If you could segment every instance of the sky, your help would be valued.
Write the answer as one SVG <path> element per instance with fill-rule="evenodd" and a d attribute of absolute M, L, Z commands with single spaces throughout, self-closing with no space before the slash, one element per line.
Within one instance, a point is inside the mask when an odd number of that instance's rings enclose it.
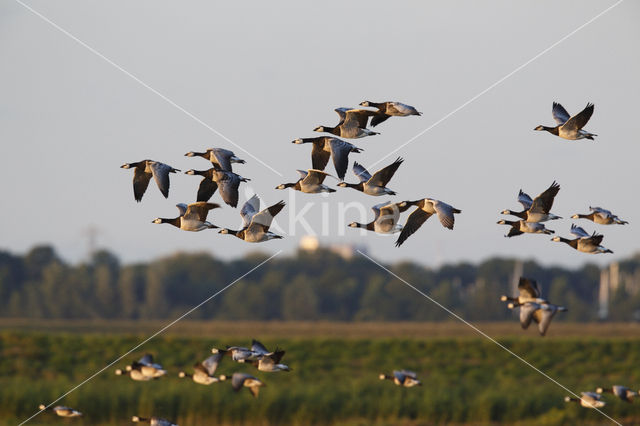
<path fill-rule="evenodd" d="M 292 253 L 305 233 L 318 233 L 322 244 L 364 244 L 373 256 L 386 262 L 412 260 L 428 266 L 464 261 L 477 262 L 493 256 L 508 256 L 573 267 L 589 261 L 603 264 L 635 254 L 640 248 L 635 224 L 640 223 L 640 200 L 637 196 L 640 121 L 636 116 L 640 94 L 639 3 L 626 0 L 586 26 L 579 28 L 616 2 L 590 1 L 405 2 L 401 5 L 384 1 L 321 2 L 95 1 L 25 1 L 38 16 L 16 0 L 0 0 L 0 149 L 4 220 L 0 221 L 0 249 L 21 253 L 37 244 L 52 243 L 64 259 L 75 262 L 87 259 L 88 228 L 96 229 L 98 246 L 111 250 L 125 262 L 144 261 L 180 251 L 205 251 L 227 259 L 256 251 Z M 255 245 L 212 231 L 193 233 L 150 223 L 156 217 L 176 217 L 176 203 L 195 201 L 199 178 L 182 174 L 172 175 L 169 199 L 164 199 L 153 182 L 139 205 L 132 197 L 132 171 L 118 168 L 124 163 L 150 158 L 183 170 L 209 168 L 205 159 L 184 157 L 185 152 L 223 146 L 247 161 L 233 170 L 252 181 L 241 190 L 241 203 L 255 191 L 267 206 L 283 199 L 288 205 L 277 218 L 278 231 L 286 238 Z M 338 123 L 333 108 L 357 106 L 362 100 L 405 102 L 424 112 L 421 117 L 393 118 L 375 128 L 381 135 L 350 141 L 365 151 L 350 156 L 374 172 L 401 156 L 406 159 L 388 186 L 399 194 L 395 197 L 372 197 L 344 187 L 327 196 L 274 190 L 278 184 L 297 180 L 296 169 L 311 168 L 310 146 L 290 144 L 295 138 L 317 136 L 314 127 Z M 547 223 L 559 235 L 568 237 L 571 222 L 606 234 L 602 244 L 616 252 L 612 255 L 585 255 L 540 234 L 504 239 L 508 227 L 497 225 L 502 209 L 520 210 L 516 198 L 519 188 L 535 197 L 555 180 L 562 185 L 552 211 L 566 219 Z M 368 208 L 381 202 L 419 199 L 427 196 L 442 200 L 462 210 L 452 232 L 432 218 L 400 248 L 394 248 L 395 237 L 368 234 L 345 226 L 352 221 L 368 222 L 374 217 Z M 596 110 L 586 129 L 599 135 L 595 141 L 568 141 L 532 129 L 539 124 L 552 125 L 551 102 L 560 101 L 572 115 L 593 101 Z M 586 213 L 592 205 L 606 207 L 631 223 L 626 226 L 602 226 L 568 219 L 573 213 Z M 238 228 L 240 210 L 225 206 L 209 215 L 210 221 L 222 227 Z M 345 180 L 357 182 L 350 170 Z M 333 188 L 338 180 L 326 179 Z M 211 202 L 222 202 L 216 193 Z"/>

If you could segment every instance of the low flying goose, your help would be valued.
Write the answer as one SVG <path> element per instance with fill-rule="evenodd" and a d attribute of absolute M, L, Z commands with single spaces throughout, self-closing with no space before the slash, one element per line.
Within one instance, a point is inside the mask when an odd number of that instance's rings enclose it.
<path fill-rule="evenodd" d="M 557 124 L 554 128 L 541 125 L 537 126 L 534 130 L 541 131 L 546 131 L 552 134 L 568 140 L 574 140 L 585 139 L 594 140 L 593 137 L 598 135 L 592 133 L 586 132 L 583 128 L 592 116 L 594 109 L 594 105 L 590 103 L 579 113 L 572 117 L 561 104 L 554 102 L 552 109 L 552 115 Z"/>
<path fill-rule="evenodd" d="M 212 349 L 212 353 L 216 354 L 219 353 L 225 354 L 230 353 L 233 361 L 240 363 L 251 362 L 258 361 L 261 356 L 261 354 L 251 349 L 245 347 L 233 346 L 229 346 L 223 350 L 215 348 Z"/>
<path fill-rule="evenodd" d="M 374 127 L 385 121 L 392 116 L 406 116 L 415 115 L 419 116 L 423 114 L 415 109 L 417 108 L 398 102 L 386 102 L 378 103 L 367 101 L 363 101 L 358 105 L 366 107 L 373 107 L 378 109 L 377 114 L 372 117 L 371 126 Z"/>
<path fill-rule="evenodd" d="M 509 303 L 507 308 L 512 309 L 520 306 L 520 322 L 523 329 L 527 329 L 532 320 L 538 324 L 538 330 L 541 336 L 544 336 L 553 318 L 557 312 L 565 312 L 569 310 L 565 307 L 547 303 L 526 302 L 524 303 Z"/>
<path fill-rule="evenodd" d="M 385 187 L 393 176 L 404 160 L 402 158 L 398 157 L 393 163 L 378 171 L 372 176 L 361 164 L 354 162 L 353 171 L 360 181 L 358 184 L 352 184 L 344 182 L 337 183 L 339 187 L 347 187 L 355 189 L 369 195 L 378 196 L 387 194 L 390 195 L 395 195 L 397 193 Z"/>
<path fill-rule="evenodd" d="M 222 170 L 215 166 L 205 171 L 189 169 L 185 174 L 192 175 L 198 175 L 203 176 L 197 194 L 197 201 L 209 201 L 218 188 L 220 189 L 220 194 L 224 202 L 232 207 L 237 207 L 239 195 L 239 186 L 241 182 L 251 181 L 235 173 Z"/>
<path fill-rule="evenodd" d="M 281 239 L 283 237 L 274 233 L 269 230 L 274 217 L 281 211 L 285 204 L 282 200 L 275 204 L 259 212 L 258 212 L 260 201 L 256 194 L 251 199 L 247 201 L 241 210 L 241 215 L 243 219 L 244 227 L 240 230 L 232 230 L 225 228 L 220 230 L 219 233 L 224 234 L 231 234 L 244 241 L 254 243 L 267 241 L 273 239 Z"/>
<path fill-rule="evenodd" d="M 634 397 L 638 396 L 638 392 L 633 391 L 627 387 L 618 385 L 615 385 L 610 388 L 604 388 L 600 387 L 596 389 L 597 394 L 609 393 L 613 394 L 620 399 L 626 402 L 631 403 Z"/>
<path fill-rule="evenodd" d="M 581 398 L 575 398 L 568 396 L 565 397 L 565 402 L 579 402 L 582 407 L 589 408 L 602 408 L 607 404 L 603 401 L 601 401 L 601 397 L 598 393 L 590 392 L 581 392 Z"/>
<path fill-rule="evenodd" d="M 604 237 L 603 235 L 594 233 L 590 235 L 582 228 L 572 224 L 570 233 L 578 238 L 572 239 L 568 239 L 557 236 L 551 239 L 555 242 L 563 242 L 567 244 L 578 251 L 591 254 L 608 253 L 612 253 L 614 252 L 600 245 Z"/>
<path fill-rule="evenodd" d="M 332 175 L 320 170 L 310 169 L 306 171 L 302 170 L 297 170 L 300 176 L 297 182 L 293 183 L 286 183 L 278 185 L 275 189 L 283 189 L 290 188 L 305 193 L 322 193 L 324 192 L 329 193 L 337 191 L 323 184 L 325 178 Z"/>
<path fill-rule="evenodd" d="M 272 352 L 268 351 L 262 343 L 254 339 L 252 342 L 251 350 L 256 353 L 260 354 L 260 357 L 258 361 L 254 361 L 254 365 L 261 371 L 269 372 L 290 371 L 290 369 L 287 365 L 280 363 L 281 359 L 285 355 L 285 351 L 277 349 Z"/>
<path fill-rule="evenodd" d="M 398 370 L 393 371 L 393 375 L 380 374 L 379 377 L 380 380 L 391 380 L 398 386 L 408 387 L 421 386 L 421 382 L 417 378 L 417 373 L 408 370 L 404 370 L 396 371 Z"/>
<path fill-rule="evenodd" d="M 606 225 L 613 224 L 617 224 L 621 225 L 628 224 L 628 222 L 621 219 L 610 211 L 599 207 L 589 207 L 592 213 L 588 214 L 576 214 L 570 217 L 573 219 L 587 219 L 592 221 L 598 224 Z"/>
<path fill-rule="evenodd" d="M 232 172 L 232 163 L 244 164 L 246 161 L 239 158 L 231 151 L 226 149 L 220 148 L 210 148 L 203 152 L 197 152 L 191 151 L 185 154 L 185 156 L 190 157 L 199 156 L 208 160 L 212 163 L 218 165 L 221 170 Z"/>
<path fill-rule="evenodd" d="M 57 415 L 61 417 L 78 417 L 83 415 L 80 411 L 73 409 L 69 407 L 63 406 L 48 407 L 43 404 L 40 404 L 39 407 L 40 410 L 49 410 L 53 412 Z"/>
<path fill-rule="evenodd" d="M 348 156 L 351 152 L 358 153 L 362 152 L 363 150 L 346 141 L 333 137 L 322 136 L 313 138 L 299 138 L 293 141 L 294 144 L 313 143 L 312 154 L 312 168 L 318 170 L 324 170 L 330 158 L 332 158 L 335 169 L 338 176 L 341 180 L 344 179 L 348 166 Z"/>
<path fill-rule="evenodd" d="M 366 128 L 369 117 L 374 116 L 376 112 L 367 110 L 346 108 L 342 107 L 334 110 L 340 116 L 340 121 L 335 127 L 319 126 L 314 129 L 314 131 L 331 133 L 337 136 L 351 139 L 356 138 L 360 138 L 380 134 Z"/>
<path fill-rule="evenodd" d="M 156 417 L 146 418 L 141 417 L 137 416 L 133 416 L 132 418 L 132 422 L 139 422 L 148 423 L 152 426 L 179 426 L 165 419 Z"/>
<path fill-rule="evenodd" d="M 508 233 L 504 237 L 511 237 L 523 234 L 524 233 L 553 234 L 554 231 L 546 228 L 543 223 L 533 223 L 527 222 L 523 220 L 515 221 L 501 220 L 497 222 L 497 224 L 506 225 L 512 226 Z"/>
<path fill-rule="evenodd" d="M 524 210 L 520 212 L 516 212 L 509 210 L 503 210 L 501 214 L 516 216 L 528 222 L 544 222 L 550 220 L 561 219 L 561 217 L 550 213 L 555 198 L 561 187 L 554 181 L 547 189 L 532 200 L 529 195 L 520 190 L 518 197 L 518 201 L 523 205 Z"/>
<path fill-rule="evenodd" d="M 450 205 L 438 200 L 427 198 L 419 200 L 407 202 L 407 207 L 412 206 L 417 206 L 416 210 L 410 214 L 403 228 L 401 233 L 396 242 L 396 247 L 401 246 L 405 240 L 418 230 L 426 220 L 436 213 L 440 221 L 443 226 L 448 229 L 453 229 L 454 225 L 454 214 L 458 214 L 462 211 Z"/>
<path fill-rule="evenodd" d="M 154 378 L 158 378 L 166 374 L 166 370 L 163 369 L 162 365 L 155 362 L 151 354 L 145 354 L 142 358 L 134 362 L 130 365 L 126 366 L 126 371 L 131 371 L 135 369 L 139 370 L 143 375 L 149 377 Z"/>
<path fill-rule="evenodd" d="M 236 372 L 232 376 L 231 382 L 233 388 L 237 393 L 242 387 L 246 387 L 251 393 L 254 397 L 258 397 L 259 392 L 260 388 L 267 385 L 255 377 L 249 374 Z"/>
<path fill-rule="evenodd" d="M 402 225 L 399 224 L 400 213 L 406 211 L 409 206 L 408 206 L 407 202 L 393 203 L 387 202 L 376 205 L 371 208 L 375 216 L 372 222 L 364 224 L 353 222 L 348 225 L 349 227 L 358 228 L 362 228 L 382 234 L 391 234 L 399 232 L 402 230 Z"/>
<path fill-rule="evenodd" d="M 541 292 L 539 288 L 536 280 L 531 279 L 523 277 L 520 277 L 518 285 L 519 295 L 516 297 L 511 297 L 504 295 L 500 297 L 501 302 L 508 301 L 515 302 L 518 304 L 523 304 L 527 302 L 542 303 L 548 303 L 545 299 L 541 298 Z"/>
<path fill-rule="evenodd" d="M 212 224 L 206 220 L 209 211 L 220 207 L 217 203 L 198 202 L 187 205 L 181 202 L 175 206 L 179 209 L 180 214 L 178 217 L 170 219 L 166 218 L 156 218 L 151 222 L 157 224 L 167 223 L 179 228 L 182 230 L 196 232 L 208 229 L 218 228 L 218 226 Z"/>
<path fill-rule="evenodd" d="M 120 168 L 127 169 L 134 168 L 133 187 L 134 197 L 137 202 L 140 202 L 149 184 L 151 177 L 153 177 L 159 189 L 165 198 L 168 198 L 169 190 L 170 186 L 169 173 L 175 173 L 181 171 L 166 164 L 148 159 L 133 163 L 125 163 Z"/>
<path fill-rule="evenodd" d="M 224 354 L 222 351 L 218 351 L 218 352 L 210 356 L 200 363 L 196 363 L 194 366 L 194 373 L 190 375 L 182 371 L 178 374 L 180 378 L 191 377 L 194 382 L 199 384 L 206 385 L 226 380 L 226 376 L 221 374 L 218 378 L 214 376 L 216 370 Z"/>

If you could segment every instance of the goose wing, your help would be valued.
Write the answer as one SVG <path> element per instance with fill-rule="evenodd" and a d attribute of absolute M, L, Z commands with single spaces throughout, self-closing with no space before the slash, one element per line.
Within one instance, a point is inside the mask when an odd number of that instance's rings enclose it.
<path fill-rule="evenodd" d="M 366 168 L 357 162 L 354 162 L 353 169 L 354 174 L 359 178 L 360 182 L 366 182 L 370 180 L 371 179 L 371 175 L 366 169 Z"/>
<path fill-rule="evenodd" d="M 520 321 L 522 329 L 527 329 L 533 319 L 534 313 L 540 309 L 540 305 L 536 303 L 528 302 L 520 306 Z"/>
<path fill-rule="evenodd" d="M 604 235 L 600 234 L 596 234 L 595 231 L 592 235 L 587 238 L 587 240 L 591 243 L 596 246 L 598 246 L 601 244 L 604 237 Z"/>
<path fill-rule="evenodd" d="M 238 175 L 231 172 L 223 173 L 222 177 L 218 179 L 217 183 L 219 187 L 220 194 L 224 202 L 232 207 L 237 207 L 239 196 L 239 191 L 240 179 Z"/>
<path fill-rule="evenodd" d="M 557 305 L 548 304 L 543 307 L 545 308 L 537 311 L 536 312 L 537 315 L 535 319 L 538 324 L 538 327 L 540 335 L 544 336 L 550 324 L 552 319 L 555 315 L 557 311 Z"/>
<path fill-rule="evenodd" d="M 545 191 L 537 196 L 533 201 L 532 205 L 529 210 L 532 212 L 545 213 L 549 213 L 552 207 L 555 197 L 560 189 L 560 185 L 554 181 Z"/>
<path fill-rule="evenodd" d="M 318 185 L 322 184 L 326 176 L 330 176 L 329 174 L 323 171 L 319 170 L 310 169 L 306 172 L 306 176 L 303 180 L 303 184 L 308 185 Z"/>
<path fill-rule="evenodd" d="M 174 169 L 170 166 L 166 164 L 155 161 L 151 162 L 150 166 L 154 178 L 158 187 L 165 198 L 168 198 L 169 189 L 170 185 L 169 174 Z"/>
<path fill-rule="evenodd" d="M 393 374 L 394 376 L 401 384 L 405 382 L 406 376 L 403 371 L 393 371 Z"/>
<path fill-rule="evenodd" d="M 256 193 L 250 199 L 246 201 L 242 208 L 240 212 L 242 218 L 244 227 L 249 226 L 253 217 L 259 210 L 260 204 L 260 200 Z"/>
<path fill-rule="evenodd" d="M 371 209 L 374 213 L 375 217 L 374 216 L 374 221 L 377 220 L 381 213 L 381 209 L 391 204 L 390 203 L 388 200 L 387 202 L 381 203 L 373 206 Z"/>
<path fill-rule="evenodd" d="M 533 201 L 529 195 L 525 193 L 524 193 L 521 188 L 518 195 L 518 201 L 524 208 L 524 210 L 528 210 L 532 207 Z"/>
<path fill-rule="evenodd" d="M 381 205 L 379 209 L 379 213 L 376 219 L 380 225 L 387 226 L 394 226 L 397 222 L 399 218 L 400 210 L 399 205 L 396 203 L 392 204 L 388 202 L 383 206 Z"/>
<path fill-rule="evenodd" d="M 340 120 L 336 126 L 334 127 L 338 127 L 340 126 L 345 122 L 346 118 L 346 111 L 350 109 L 345 107 L 340 107 L 333 110 L 339 115 Z"/>
<path fill-rule="evenodd" d="M 444 227 L 449 229 L 453 229 L 454 225 L 454 213 L 460 212 L 451 205 L 445 203 L 438 200 L 433 200 L 427 199 L 427 202 L 432 202 L 434 208 L 441 223 Z"/>
<path fill-rule="evenodd" d="M 213 376 L 224 354 L 223 352 L 219 352 L 212 355 L 205 359 L 201 364 L 206 370 L 209 376 Z"/>
<path fill-rule="evenodd" d="M 270 353 L 262 343 L 254 339 L 253 338 L 251 349 L 254 352 L 256 352 L 262 355 L 266 355 Z"/>
<path fill-rule="evenodd" d="M 205 222 L 206 221 L 209 210 L 221 207 L 215 203 L 201 202 L 197 202 L 189 204 L 186 212 L 183 217 L 187 220 L 197 220 L 201 222 Z"/>
<path fill-rule="evenodd" d="M 562 125 L 569 120 L 570 116 L 570 115 L 566 110 L 560 103 L 554 102 L 553 101 L 552 114 L 554 119 L 558 125 Z"/>
<path fill-rule="evenodd" d="M 272 223 L 273 219 L 282 209 L 286 205 L 282 200 L 277 203 L 265 209 L 254 215 L 248 228 L 248 232 L 252 233 L 257 232 L 267 232 Z"/>
<path fill-rule="evenodd" d="M 368 180 L 368 183 L 376 186 L 380 186 L 384 187 L 390 181 L 394 174 L 397 170 L 404 160 L 399 156 L 393 163 L 378 171 Z"/>
<path fill-rule="evenodd" d="M 408 218 L 406 223 L 403 228 L 396 242 L 396 248 L 403 244 L 403 242 L 419 229 L 422 225 L 433 213 L 429 213 L 418 207 L 418 208 L 411 213 Z"/>
<path fill-rule="evenodd" d="M 349 143 L 342 140 L 336 138 L 332 138 L 329 142 L 330 149 L 333 160 L 333 163 L 337 174 L 340 179 L 344 179 L 348 166 L 348 156 L 349 154 L 355 146 Z M 321 170 L 325 167 L 315 167 L 313 168 Z M 329 154 L 327 152 L 327 157 Z M 326 161 L 324 164 L 326 165 Z"/>
<path fill-rule="evenodd" d="M 153 364 L 153 356 L 150 354 L 146 354 L 137 361 L 139 364 L 146 365 L 148 366 Z"/>
<path fill-rule="evenodd" d="M 608 210 L 598 207 L 591 207 L 590 205 L 589 209 L 594 212 L 605 216 L 612 217 L 618 217 L 614 215 L 613 214 L 610 210 Z"/>
<path fill-rule="evenodd" d="M 331 156 L 331 152 L 324 150 L 326 138 L 323 137 L 313 142 L 313 146 L 311 155 L 312 157 L 312 168 L 319 170 L 324 170 Z"/>
<path fill-rule="evenodd" d="M 179 203 L 175 205 L 178 208 L 179 212 L 179 216 L 184 216 L 188 208 L 188 205 L 184 203 Z"/>
<path fill-rule="evenodd" d="M 145 192 L 148 187 L 152 174 L 146 173 L 144 165 L 141 167 L 135 167 L 133 181 L 134 197 L 136 201 L 140 202 Z"/>
<path fill-rule="evenodd" d="M 519 280 L 518 286 L 520 297 L 535 298 L 539 298 L 541 294 L 537 283 L 535 280 L 526 278 L 522 276 Z"/>
<path fill-rule="evenodd" d="M 571 225 L 570 233 L 579 238 L 586 238 L 590 237 L 590 233 L 589 235 L 582 227 L 577 226 L 574 224 Z"/>
<path fill-rule="evenodd" d="M 587 123 L 592 115 L 594 110 L 594 104 L 588 103 L 586 107 L 579 113 L 572 117 L 563 124 L 563 128 L 569 130 L 579 130 L 583 128 Z"/>
<path fill-rule="evenodd" d="M 344 108 L 337 108 L 335 111 L 340 115 L 342 119 L 340 125 L 347 128 L 351 127 L 366 128 L 368 123 L 369 118 L 377 113 L 373 111 L 360 109 Z"/>
<path fill-rule="evenodd" d="M 402 374 L 415 380 L 417 379 L 417 375 L 415 372 L 408 370 L 404 370 L 404 369 L 400 371 L 398 371 Z"/>
<path fill-rule="evenodd" d="M 237 373 L 233 373 L 231 381 L 232 387 L 235 391 L 239 391 L 243 386 L 246 379 L 253 377 L 245 373 L 241 373 L 235 372 Z"/>
<path fill-rule="evenodd" d="M 218 185 L 216 181 L 209 177 L 204 177 L 201 181 L 198 190 L 197 197 L 197 201 L 208 201 L 213 195 L 217 191 Z"/>
<path fill-rule="evenodd" d="M 385 121 L 391 116 L 383 113 L 376 113 L 372 118 L 370 123 L 372 127 L 375 127 Z"/>
<path fill-rule="evenodd" d="M 233 152 L 225 149 L 219 148 L 215 148 L 211 150 L 211 154 L 215 159 L 215 160 L 222 170 L 227 171 L 232 171 L 231 158 L 234 154 Z"/>

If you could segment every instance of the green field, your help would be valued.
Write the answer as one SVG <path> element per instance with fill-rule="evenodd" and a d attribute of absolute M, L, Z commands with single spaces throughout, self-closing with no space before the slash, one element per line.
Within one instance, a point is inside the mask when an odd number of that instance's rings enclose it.
<path fill-rule="evenodd" d="M 598 413 L 563 401 L 566 392 L 486 339 L 476 336 L 461 324 L 416 324 L 246 323 L 234 324 L 189 322 L 155 339 L 59 402 L 85 412 L 83 419 L 59 419 L 51 413 L 42 413 L 28 424 L 127 425 L 132 415 L 156 415 L 176 421 L 180 425 L 224 425 L 331 424 L 351 425 L 510 424 L 535 425 L 614 424 Z M 114 323 L 51 323 L 34 331 L 34 323 L 1 322 L 0 342 L 0 424 L 18 424 L 37 411 L 37 404 L 50 402 L 140 342 L 158 324 Z M 530 332 L 521 333 L 516 324 L 479 324 L 483 330 L 569 388 L 578 392 L 618 383 L 640 389 L 640 343 L 636 326 L 610 324 L 581 327 L 576 324 L 554 324 L 547 339 Z M 280 346 L 288 351 L 283 361 L 293 368 L 291 373 L 263 373 L 225 359 L 218 372 L 250 371 L 268 383 L 256 400 L 246 391 L 235 394 L 227 382 L 205 387 L 177 377 L 178 371 L 209 355 L 212 346 L 248 344 L 253 336 L 260 339 L 269 347 Z M 115 370 L 149 351 L 168 369 L 168 375 L 156 381 L 141 383 L 113 375 Z M 405 390 L 377 379 L 379 373 L 403 367 L 417 371 L 424 386 Z M 640 423 L 640 401 L 630 405 L 608 397 L 603 412 L 626 425 Z"/>

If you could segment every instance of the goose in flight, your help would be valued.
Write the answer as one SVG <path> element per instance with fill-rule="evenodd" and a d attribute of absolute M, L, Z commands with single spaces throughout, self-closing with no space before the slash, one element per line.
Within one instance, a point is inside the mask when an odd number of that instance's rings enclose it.
<path fill-rule="evenodd" d="M 275 189 L 284 190 L 282 189 L 290 188 L 305 193 L 322 193 L 324 192 L 329 193 L 337 191 L 323 184 L 325 178 L 332 175 L 320 170 L 310 169 L 306 171 L 302 170 L 297 170 L 300 176 L 297 182 L 293 183 L 286 183 L 278 185 Z"/>
<path fill-rule="evenodd" d="M 218 378 L 214 376 L 216 370 L 221 360 L 224 355 L 224 351 L 218 351 L 201 362 L 194 365 L 194 373 L 190 375 L 182 371 L 178 374 L 180 378 L 191 377 L 194 382 L 199 384 L 206 385 L 226 380 L 226 376 L 221 374 Z"/>
<path fill-rule="evenodd" d="M 523 234 L 524 233 L 553 234 L 554 231 L 546 228 L 543 223 L 533 223 L 527 222 L 523 220 L 515 221 L 501 220 L 497 222 L 497 224 L 506 225 L 512 226 L 508 233 L 504 237 L 511 237 Z"/>
<path fill-rule="evenodd" d="M 500 214 L 509 215 L 514 215 L 527 222 L 544 222 L 550 220 L 561 219 L 561 217 L 550 213 L 554 200 L 560 189 L 560 185 L 554 181 L 547 189 L 532 200 L 529 195 L 520 190 L 518 197 L 518 202 L 522 204 L 524 208 L 522 212 L 517 212 L 509 210 L 503 210 Z"/>
<path fill-rule="evenodd" d="M 557 124 L 554 128 L 541 125 L 537 126 L 534 130 L 541 131 L 546 131 L 552 134 L 568 140 L 574 140 L 585 139 L 594 140 L 593 137 L 598 135 L 582 130 L 592 116 L 594 109 L 594 105 L 590 103 L 579 113 L 574 116 L 570 116 L 566 109 L 560 104 L 554 101 L 552 109 L 552 115 Z"/>
<path fill-rule="evenodd" d="M 69 407 L 63 406 L 48 407 L 43 404 L 40 404 L 39 407 L 40 410 L 49 410 L 53 412 L 60 417 L 77 417 L 82 416 L 82 413 L 79 411 Z"/>
<path fill-rule="evenodd" d="M 352 184 L 344 182 L 337 183 L 339 187 L 347 187 L 355 189 L 369 195 L 378 196 L 387 194 L 390 195 L 396 195 L 396 192 L 389 189 L 386 186 L 393 176 L 404 160 L 402 158 L 398 157 L 393 163 L 374 173 L 373 176 L 368 172 L 364 166 L 356 162 L 354 163 L 353 170 L 354 174 L 359 178 L 360 182 L 357 184 Z"/>
<path fill-rule="evenodd" d="M 149 354 L 145 354 L 144 356 L 130 365 L 126 366 L 126 371 L 130 372 L 134 370 L 139 370 L 144 376 L 154 378 L 158 378 L 166 374 L 166 370 L 163 369 L 162 365 L 154 362 L 153 355 Z"/>
<path fill-rule="evenodd" d="M 233 388 L 237 393 L 242 387 L 246 387 L 251 393 L 254 397 L 258 397 L 259 392 L 260 388 L 267 385 L 255 377 L 249 374 L 236 372 L 232 376 L 231 382 Z"/>
<path fill-rule="evenodd" d="M 290 368 L 286 365 L 280 362 L 286 351 L 277 349 L 272 352 L 268 351 L 262 343 L 254 339 L 252 343 L 251 351 L 255 353 L 259 354 L 259 359 L 253 363 L 261 371 L 269 372 L 286 371 L 290 371 Z"/>
<path fill-rule="evenodd" d="M 527 329 L 529 326 L 532 320 L 538 325 L 538 330 L 541 336 L 544 336 L 553 318 L 557 312 L 565 312 L 569 310 L 565 307 L 547 303 L 526 302 L 524 303 L 509 303 L 507 308 L 512 309 L 520 306 L 520 322 L 523 329 Z"/>
<path fill-rule="evenodd" d="M 404 241 L 419 229 L 425 221 L 434 214 L 437 214 L 439 220 L 444 227 L 452 230 L 454 226 L 454 214 L 458 214 L 462 211 L 450 205 L 441 201 L 429 198 L 425 198 L 419 200 L 407 202 L 407 207 L 414 206 L 418 207 L 409 216 L 395 244 L 397 248 L 402 245 Z"/>
<path fill-rule="evenodd" d="M 330 158 L 332 158 L 335 170 L 340 180 L 344 179 L 348 166 L 348 155 L 351 153 L 361 153 L 363 150 L 346 141 L 333 137 L 323 136 L 312 138 L 299 138 L 293 141 L 294 144 L 313 143 L 312 154 L 312 168 L 318 170 L 324 170 Z"/>
<path fill-rule="evenodd" d="M 339 115 L 340 119 L 339 123 L 334 127 L 322 126 L 318 126 L 313 130 L 317 132 L 325 132 L 333 134 L 337 136 L 351 139 L 356 138 L 360 138 L 380 134 L 366 128 L 369 118 L 377 113 L 376 112 L 367 110 L 341 107 L 333 110 Z"/>
<path fill-rule="evenodd" d="M 204 176 L 200 183 L 197 195 L 197 201 L 207 202 L 219 188 L 221 196 L 224 202 L 232 207 L 237 207 L 239 195 L 239 186 L 241 182 L 251 181 L 235 173 L 226 171 L 219 169 L 217 165 L 205 171 L 190 169 L 184 174 Z"/>
<path fill-rule="evenodd" d="M 604 237 L 603 235 L 594 233 L 590 235 L 582 228 L 572 224 L 570 233 L 578 238 L 572 239 L 568 239 L 557 236 L 551 239 L 555 242 L 562 242 L 579 251 L 590 254 L 608 253 L 612 253 L 614 252 L 602 246 L 601 243 Z"/>
<path fill-rule="evenodd" d="M 416 373 L 408 370 L 399 370 L 393 371 L 393 375 L 380 374 L 379 377 L 380 380 L 391 380 L 398 386 L 408 387 L 421 386 L 421 382 L 417 378 Z"/>
<path fill-rule="evenodd" d="M 243 164 L 247 162 L 237 157 L 232 151 L 221 148 L 210 148 L 203 152 L 197 152 L 191 151 L 185 154 L 185 156 L 190 157 L 199 156 L 208 160 L 212 163 L 216 165 L 222 170 L 232 172 L 232 163 L 236 163 Z"/>
<path fill-rule="evenodd" d="M 172 219 L 164 218 L 156 218 L 151 222 L 157 224 L 168 223 L 182 230 L 196 232 L 208 229 L 218 228 L 218 226 L 212 224 L 206 220 L 209 211 L 220 207 L 217 203 L 198 202 L 187 205 L 181 202 L 175 206 L 179 209 L 180 215 L 177 217 Z"/>
<path fill-rule="evenodd" d="M 570 217 L 573 219 L 587 219 L 592 221 L 598 224 L 606 225 L 613 224 L 617 224 L 621 225 L 628 224 L 628 222 L 621 219 L 610 211 L 599 207 L 589 207 L 592 213 L 588 214 L 576 214 Z"/>
<path fill-rule="evenodd" d="M 152 177 L 153 177 L 159 189 L 164 197 L 168 199 L 169 190 L 170 186 L 169 173 L 175 173 L 181 171 L 166 164 L 148 159 L 133 163 L 125 163 L 120 168 L 127 169 L 134 168 L 133 186 L 134 198 L 137 202 L 141 201 Z"/>
<path fill-rule="evenodd" d="M 399 223 L 400 213 L 406 211 L 408 207 L 407 202 L 393 203 L 387 202 L 376 205 L 371 208 L 375 216 L 372 222 L 365 224 L 354 222 L 351 223 L 347 226 L 354 228 L 362 228 L 382 234 L 393 234 L 401 231 L 402 227 Z"/>
<path fill-rule="evenodd" d="M 379 103 L 367 101 L 363 101 L 358 105 L 366 107 L 373 107 L 379 109 L 373 117 L 371 121 L 371 126 L 374 127 L 385 121 L 392 116 L 398 116 L 402 117 L 406 116 L 415 115 L 419 116 L 423 114 L 415 109 L 415 107 L 398 102 L 383 102 Z"/>
<path fill-rule="evenodd" d="M 516 297 L 511 297 L 504 295 L 500 296 L 500 300 L 504 302 L 507 301 L 515 302 L 518 304 L 523 304 L 528 302 L 532 302 L 540 304 L 543 303 L 548 303 L 545 299 L 541 298 L 541 292 L 539 288 L 536 280 L 531 279 L 523 277 L 520 277 L 518 285 L 519 295 Z"/>
<path fill-rule="evenodd" d="M 269 230 L 274 217 L 282 210 L 285 204 L 282 200 L 275 204 L 263 210 L 258 212 L 260 204 L 260 200 L 255 194 L 251 199 L 246 202 L 240 212 L 244 225 L 241 230 L 232 230 L 225 228 L 220 230 L 219 233 L 233 235 L 242 240 L 253 243 L 267 241 L 273 239 L 281 239 L 283 237 L 274 233 Z"/>
<path fill-rule="evenodd" d="M 152 426 L 179 426 L 167 420 L 162 418 L 156 417 L 145 418 L 137 416 L 133 416 L 132 418 L 132 422 L 139 422 L 148 423 Z"/>
<path fill-rule="evenodd" d="M 589 408 L 602 408 L 607 404 L 603 401 L 601 401 L 601 395 L 597 393 L 591 392 L 581 392 L 581 398 L 575 398 L 568 396 L 565 397 L 565 402 L 579 402 L 582 407 Z"/>
<path fill-rule="evenodd" d="M 634 397 L 638 396 L 638 392 L 633 391 L 627 387 L 618 385 L 615 385 L 610 388 L 604 388 L 600 387 L 596 389 L 596 393 L 601 394 L 606 393 L 610 393 L 622 400 L 626 402 L 631 403 Z"/>

